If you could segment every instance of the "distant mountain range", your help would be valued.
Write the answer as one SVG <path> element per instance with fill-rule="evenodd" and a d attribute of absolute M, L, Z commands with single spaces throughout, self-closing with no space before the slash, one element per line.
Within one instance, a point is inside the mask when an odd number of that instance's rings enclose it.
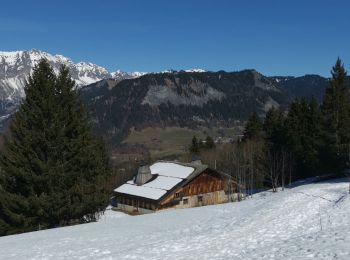
<path fill-rule="evenodd" d="M 246 70 L 238 72 L 210 72 L 200 69 L 183 70 L 179 71 L 169 70 L 157 73 L 129 72 L 117 71 L 112 73 L 95 64 L 83 62 L 76 63 L 61 55 L 53 55 L 34 49 L 29 51 L 0 52 L 0 130 L 4 129 L 11 114 L 15 111 L 24 95 L 24 85 L 26 79 L 39 59 L 45 57 L 57 72 L 62 63 L 69 67 L 72 77 L 76 82 L 83 100 L 91 117 L 94 128 L 113 144 L 118 144 L 127 134 L 131 128 L 140 129 L 149 126 L 165 127 L 170 126 L 187 127 L 191 128 L 200 126 L 211 127 L 229 127 L 235 125 L 241 125 L 253 111 L 258 111 L 262 116 L 271 107 L 286 107 L 293 97 L 315 97 L 320 101 L 329 80 L 317 75 L 307 75 L 300 77 L 286 76 L 267 77 L 254 70 Z"/>
<path fill-rule="evenodd" d="M 267 77 L 254 70 L 246 70 L 237 72 L 208 72 L 202 71 L 198 72 L 174 71 L 148 74 L 138 78 L 120 81 L 112 80 L 105 80 L 83 87 L 80 91 L 82 99 L 85 103 L 96 131 L 103 135 L 110 144 L 118 144 L 126 137 L 130 129 L 142 129 L 148 127 L 181 127 L 194 128 L 202 126 L 210 128 L 215 127 L 224 127 L 242 126 L 251 113 L 256 111 L 263 116 L 270 107 L 286 107 L 293 98 L 303 96 L 310 99 L 313 95 L 320 101 L 328 80 L 319 76 L 309 75 L 301 77 Z"/>
<path fill-rule="evenodd" d="M 2 119 L 6 119 L 15 109 L 20 101 L 24 96 L 24 88 L 25 82 L 28 76 L 31 73 L 34 66 L 41 58 L 46 58 L 53 67 L 55 72 L 58 72 L 60 66 L 64 64 L 69 67 L 72 78 L 75 80 L 78 87 L 86 85 L 105 79 L 113 78 L 114 79 L 119 80 L 138 77 L 144 75 L 144 72 L 125 72 L 120 70 L 110 73 L 104 68 L 94 64 L 86 62 L 75 63 L 70 59 L 61 55 L 54 55 L 35 49 L 28 51 L 0 52 L 0 124 Z"/>

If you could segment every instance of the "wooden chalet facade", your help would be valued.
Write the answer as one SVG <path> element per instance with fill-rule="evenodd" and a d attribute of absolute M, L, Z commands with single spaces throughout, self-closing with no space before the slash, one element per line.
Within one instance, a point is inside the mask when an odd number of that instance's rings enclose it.
<path fill-rule="evenodd" d="M 161 161 L 149 166 L 149 173 L 145 167 L 141 173 L 139 172 L 134 179 L 119 187 L 114 192 L 117 209 L 127 212 L 139 214 L 153 212 L 159 210 L 170 208 L 186 208 L 223 203 L 237 199 L 237 183 L 233 181 L 229 175 L 222 173 L 210 168 L 206 165 L 198 164 L 187 164 L 175 162 L 167 162 Z M 147 179 L 145 183 L 140 183 L 139 179 Z M 145 173 L 148 177 L 141 174 Z"/>

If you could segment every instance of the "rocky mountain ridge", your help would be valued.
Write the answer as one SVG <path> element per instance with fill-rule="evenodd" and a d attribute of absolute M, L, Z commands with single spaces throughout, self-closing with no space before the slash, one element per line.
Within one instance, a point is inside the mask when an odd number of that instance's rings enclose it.
<path fill-rule="evenodd" d="M 138 77 L 146 74 L 142 72 L 124 72 L 120 70 L 112 73 L 108 72 L 105 68 L 89 62 L 81 62 L 75 63 L 70 59 L 61 55 L 53 55 L 33 48 L 32 50 L 26 51 L 0 52 L 0 125 L 2 119 L 6 119 L 16 108 L 21 100 L 25 96 L 24 89 L 25 83 L 27 78 L 31 73 L 34 67 L 41 58 L 47 59 L 57 74 L 61 65 L 66 65 L 69 69 L 72 77 L 75 81 L 78 87 L 88 85 L 101 80 L 111 78 L 119 80 Z"/>

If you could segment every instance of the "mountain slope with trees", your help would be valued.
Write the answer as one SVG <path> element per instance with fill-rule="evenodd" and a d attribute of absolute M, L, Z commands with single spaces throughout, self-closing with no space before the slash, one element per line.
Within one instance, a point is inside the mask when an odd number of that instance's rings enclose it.
<path fill-rule="evenodd" d="M 194 128 L 199 127 L 228 127 L 243 123 L 253 111 L 263 116 L 270 107 L 285 107 L 289 101 L 288 95 L 270 79 L 253 70 L 228 73 L 223 71 L 215 72 L 191 73 L 182 72 L 170 73 L 148 74 L 137 79 L 125 80 L 120 82 L 107 80 L 82 88 L 79 94 L 88 110 L 95 129 L 107 139 L 108 143 L 117 144 L 125 138 L 131 128 L 140 129 L 147 127 L 163 127 L 170 126 Z"/>
<path fill-rule="evenodd" d="M 314 97 L 318 102 L 322 101 L 325 90 L 328 85 L 328 79 L 318 75 L 304 75 L 306 76 L 294 77 L 269 77 L 272 79 L 292 97 L 303 97 L 309 100 Z"/>

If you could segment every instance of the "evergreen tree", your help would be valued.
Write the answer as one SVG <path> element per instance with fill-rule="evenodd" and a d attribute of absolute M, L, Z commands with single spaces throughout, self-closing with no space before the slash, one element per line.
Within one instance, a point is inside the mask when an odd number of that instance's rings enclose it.
<path fill-rule="evenodd" d="M 29 210 L 29 206 L 20 196 L 6 192 L 3 188 L 5 188 L 0 184 L 0 236 L 11 234 L 15 234 L 16 233 L 30 230 L 30 228 L 26 225 L 27 221 L 24 216 L 23 212 L 27 212 Z"/>
<path fill-rule="evenodd" d="M 342 61 L 338 58 L 331 72 L 332 76 L 328 87 L 324 96 L 323 103 L 321 107 L 322 115 L 322 135 L 323 139 L 322 156 L 322 160 L 326 160 L 329 162 L 326 164 L 330 166 L 328 170 L 333 171 L 338 171 L 345 167 L 345 163 L 348 157 L 350 138 L 350 107 L 349 90 L 346 84 L 346 77 L 347 73 L 344 68 Z"/>
<path fill-rule="evenodd" d="M 313 176 L 320 173 L 319 157 L 320 137 L 320 113 L 317 102 L 314 98 L 309 103 L 304 99 L 297 98 L 291 103 L 285 125 L 287 142 L 288 149 L 294 154 L 296 167 L 297 177 L 304 177 Z"/>
<path fill-rule="evenodd" d="M 277 148 L 280 148 L 286 145 L 285 129 L 284 128 L 285 118 L 283 113 L 282 110 L 271 107 L 273 108 L 269 109 L 266 115 L 263 127 L 265 134 L 266 141 L 271 145 Z"/>
<path fill-rule="evenodd" d="M 193 153 L 198 153 L 199 151 L 199 144 L 197 139 L 196 136 L 193 136 L 191 143 L 190 151 Z"/>
<path fill-rule="evenodd" d="M 108 158 L 102 142 L 94 137 L 91 133 L 86 114 L 74 88 L 76 84 L 71 80 L 67 67 L 62 67 L 57 77 L 46 60 L 41 60 L 35 68 L 25 87 L 26 98 L 15 115 L 10 126 L 10 136 L 6 139 L 3 153 L 0 160 L 2 185 L 6 200 L 0 202 L 0 206 L 8 208 L 6 215 L 1 217 L 4 223 L 2 233 L 20 232 L 80 222 L 93 221 L 104 208 L 108 200 L 108 192 L 105 188 L 104 181 L 109 174 Z M 9 209 L 8 200 L 14 201 Z M 23 207 L 18 207 L 19 203 L 23 204 Z"/>
<path fill-rule="evenodd" d="M 306 133 L 308 133 L 307 138 L 304 142 L 304 148 L 305 146 L 304 153 L 306 154 L 305 159 L 308 163 L 308 168 L 313 175 L 318 174 L 323 172 L 323 169 L 321 169 L 320 160 L 320 156 L 321 134 L 321 114 L 318 103 L 315 98 L 312 98 L 308 105 L 308 112 L 306 115 L 306 120 L 307 125 L 306 129 Z"/>
<path fill-rule="evenodd" d="M 206 148 L 211 149 L 215 148 L 215 144 L 213 138 L 209 136 L 206 137 L 205 146 Z"/>
<path fill-rule="evenodd" d="M 244 131 L 243 140 L 256 139 L 261 138 L 262 136 L 263 125 L 257 113 L 255 111 L 249 118 L 245 127 Z"/>

